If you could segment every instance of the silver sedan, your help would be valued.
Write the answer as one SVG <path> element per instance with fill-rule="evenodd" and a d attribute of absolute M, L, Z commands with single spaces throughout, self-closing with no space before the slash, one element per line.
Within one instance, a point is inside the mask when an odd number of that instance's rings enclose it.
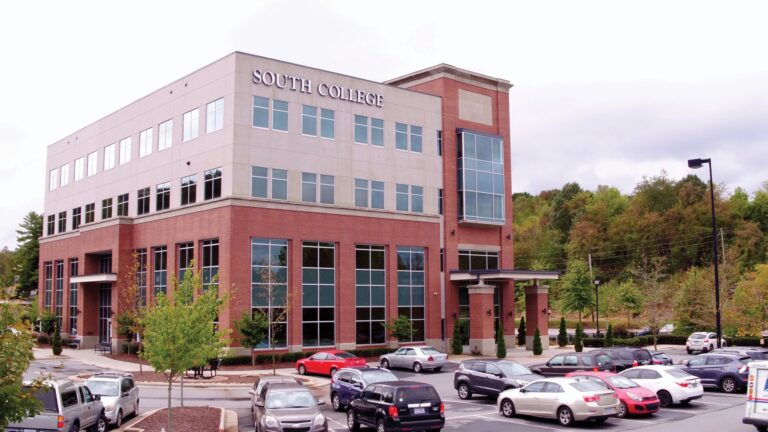
<path fill-rule="evenodd" d="M 411 369 L 416 373 L 420 373 L 423 369 L 438 371 L 448 362 L 448 358 L 447 354 L 439 352 L 438 350 L 430 346 L 410 346 L 401 348 L 394 352 L 380 356 L 380 365 L 385 368 L 396 367 Z"/>

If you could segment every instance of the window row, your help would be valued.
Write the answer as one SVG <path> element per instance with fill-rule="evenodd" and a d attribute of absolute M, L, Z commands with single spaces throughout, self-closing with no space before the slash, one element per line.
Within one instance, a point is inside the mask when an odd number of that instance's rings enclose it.
<path fill-rule="evenodd" d="M 133 137 L 129 136 L 105 147 L 102 152 L 102 171 L 112 170 L 116 165 L 123 165 L 130 162 L 133 154 Z M 206 104 L 206 133 L 211 133 L 223 129 L 224 107 L 224 97 Z M 86 176 L 94 176 L 98 171 L 98 150 L 75 160 L 73 176 L 75 182 L 81 180 Z M 199 107 L 182 114 L 182 141 L 186 142 L 198 137 L 199 133 Z M 162 151 L 173 146 L 173 118 L 157 125 L 157 150 Z M 49 191 L 68 185 L 70 181 L 70 163 L 49 170 Z M 154 128 L 150 127 L 139 133 L 139 149 L 138 154 L 140 158 L 151 155 L 155 147 Z"/>

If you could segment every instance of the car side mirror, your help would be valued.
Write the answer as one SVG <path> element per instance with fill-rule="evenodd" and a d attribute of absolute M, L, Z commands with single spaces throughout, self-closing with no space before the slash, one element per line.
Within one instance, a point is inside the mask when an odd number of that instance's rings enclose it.
<path fill-rule="evenodd" d="M 527 390 L 524 388 L 523 388 L 518 392 L 523 393 L 527 393 Z"/>
<path fill-rule="evenodd" d="M 355 388 L 362 389 L 363 387 L 362 383 L 357 383 L 357 382 L 353 384 L 354 389 Z"/>
<path fill-rule="evenodd" d="M 261 398 L 257 398 L 254 404 L 258 407 L 264 407 L 264 402 Z"/>
<path fill-rule="evenodd" d="M 99 401 L 101 400 L 101 395 L 97 394 L 95 394 L 94 396 L 93 394 L 94 400 Z"/>
<path fill-rule="evenodd" d="M 502 373 L 497 373 L 493 375 L 497 376 L 496 377 L 500 378 L 504 378 L 504 374 Z"/>
<path fill-rule="evenodd" d="M 317 404 L 318 406 L 322 406 L 326 404 L 327 403 L 323 400 L 317 400 Z"/>
<path fill-rule="evenodd" d="M 127 392 L 123 392 L 121 396 L 123 398 L 125 398 L 129 396 L 129 393 Z"/>

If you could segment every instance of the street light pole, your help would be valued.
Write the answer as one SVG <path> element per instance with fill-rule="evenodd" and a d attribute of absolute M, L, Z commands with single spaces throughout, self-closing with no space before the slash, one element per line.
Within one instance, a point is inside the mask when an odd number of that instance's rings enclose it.
<path fill-rule="evenodd" d="M 594 280 L 595 287 L 596 303 L 595 311 L 596 313 L 596 336 L 598 337 L 600 336 L 599 317 L 599 285 L 600 281 L 598 280 Z"/>
<path fill-rule="evenodd" d="M 719 280 L 718 255 L 717 244 L 717 231 L 714 200 L 714 191 L 711 158 L 706 159 L 694 159 L 688 160 L 688 164 L 689 168 L 697 169 L 702 167 L 704 163 L 708 164 L 709 170 L 709 178 L 711 205 L 712 235 L 714 272 L 715 292 L 716 322 L 717 348 L 721 347 L 722 332 L 721 331 L 721 318 Z"/>

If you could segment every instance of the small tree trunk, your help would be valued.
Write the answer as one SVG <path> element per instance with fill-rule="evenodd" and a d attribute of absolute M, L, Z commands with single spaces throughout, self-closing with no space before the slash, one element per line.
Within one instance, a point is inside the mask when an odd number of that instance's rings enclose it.
<path fill-rule="evenodd" d="M 183 372 L 180 376 L 180 406 L 183 407 L 184 407 L 184 376 Z"/>
<path fill-rule="evenodd" d="M 272 351 L 271 355 L 272 359 L 272 365 L 273 375 L 276 375 L 276 368 L 275 349 L 274 344 L 272 344 Z"/>
<path fill-rule="evenodd" d="M 168 382 L 167 403 L 167 407 L 168 411 L 167 416 L 167 431 L 165 432 L 171 432 L 171 399 L 172 385 L 173 375 L 172 373 L 168 375 Z"/>
<path fill-rule="evenodd" d="M 253 366 L 255 366 L 255 351 L 252 347 L 251 352 L 252 367 Z"/>

